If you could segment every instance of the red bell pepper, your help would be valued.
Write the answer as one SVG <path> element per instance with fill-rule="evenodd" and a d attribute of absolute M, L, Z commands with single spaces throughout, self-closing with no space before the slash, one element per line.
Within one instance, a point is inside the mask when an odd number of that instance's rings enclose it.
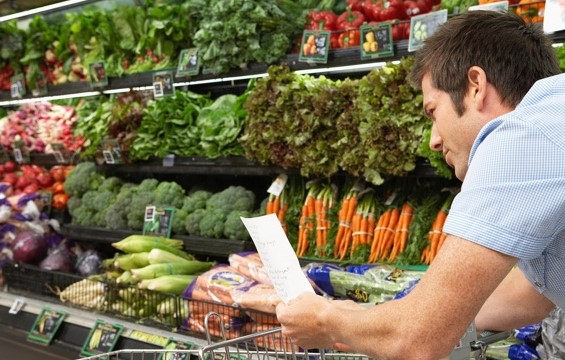
<path fill-rule="evenodd" d="M 380 21 L 389 21 L 397 19 L 399 20 L 403 20 L 408 18 L 406 12 L 403 0 L 390 0 L 383 3 L 380 13 Z"/>
<path fill-rule="evenodd" d="M 336 32 L 330 35 L 330 49 L 336 49 L 341 47 L 340 45 L 339 38 L 340 34 Z"/>
<path fill-rule="evenodd" d="M 362 6 L 363 12 L 367 20 L 378 22 L 382 21 L 380 16 L 380 12 L 382 8 L 383 3 L 382 0 L 367 0 L 362 3 Z"/>
<path fill-rule="evenodd" d="M 352 30 L 347 30 L 343 32 L 339 35 L 339 47 L 344 48 L 358 46 L 360 45 L 360 30 L 356 29 L 350 29 Z"/>
<path fill-rule="evenodd" d="M 347 10 L 338 17 L 337 24 L 337 29 L 340 30 L 358 29 L 365 21 L 365 17 L 363 13 L 359 11 Z"/>
<path fill-rule="evenodd" d="M 334 13 L 330 11 L 313 11 L 309 12 L 307 16 L 306 29 L 311 30 L 327 30 L 331 31 L 336 30 L 338 16 Z"/>
<path fill-rule="evenodd" d="M 392 25 L 392 37 L 393 41 L 408 39 L 410 34 L 410 22 L 404 21 L 402 22 L 393 22 Z"/>
<path fill-rule="evenodd" d="M 358 11 L 362 12 L 363 10 L 363 3 L 366 1 L 364 0 L 347 0 L 347 2 L 346 3 L 348 8 L 352 11 Z"/>
<path fill-rule="evenodd" d="M 424 14 L 430 12 L 432 9 L 433 4 L 432 4 L 431 0 L 404 0 L 404 4 L 408 18 L 418 15 Z"/>

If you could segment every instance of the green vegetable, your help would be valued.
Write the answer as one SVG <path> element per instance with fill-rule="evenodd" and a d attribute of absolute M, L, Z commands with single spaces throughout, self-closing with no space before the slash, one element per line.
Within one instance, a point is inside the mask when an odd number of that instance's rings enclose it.
<path fill-rule="evenodd" d="M 208 238 L 222 238 L 224 231 L 224 223 L 226 219 L 226 214 L 222 211 L 218 209 L 206 209 L 204 214 L 202 218 L 199 223 L 200 236 Z"/>
<path fill-rule="evenodd" d="M 206 206 L 206 201 L 212 196 L 211 192 L 203 190 L 198 190 L 191 193 L 184 199 L 182 210 L 186 211 L 189 214 L 193 212 L 198 209 L 204 209 Z"/>
<path fill-rule="evenodd" d="M 137 253 L 124 254 L 117 257 L 114 262 L 115 267 L 125 271 L 130 270 L 136 268 L 140 268 L 149 265 L 149 252 L 135 252 Z"/>
<path fill-rule="evenodd" d="M 181 295 L 186 288 L 198 275 L 164 275 L 151 279 L 145 279 L 141 281 L 138 285 L 140 288 L 145 289 L 178 295 Z"/>
<path fill-rule="evenodd" d="M 220 211 L 223 214 L 224 218 L 231 212 L 235 210 L 248 211 L 253 211 L 255 204 L 255 196 L 253 192 L 242 186 L 230 186 L 220 192 L 214 194 L 207 200 L 206 205 L 207 210 L 211 209 Z"/>
<path fill-rule="evenodd" d="M 185 227 L 188 234 L 194 236 L 201 236 L 200 226 L 199 224 L 202 219 L 206 214 L 206 210 L 204 209 L 196 209 L 195 211 L 187 215 L 187 217 L 185 221 Z"/>
<path fill-rule="evenodd" d="M 97 172 L 96 165 L 92 162 L 83 162 L 76 165 L 70 172 L 66 178 L 64 184 L 66 193 L 71 197 L 80 197 L 88 191 L 91 190 L 97 190 L 104 179 L 103 175 Z"/>
<path fill-rule="evenodd" d="M 179 262 L 185 262 L 188 260 L 194 260 L 193 256 L 189 255 L 190 254 L 185 254 L 185 256 L 180 256 L 159 248 L 151 249 L 147 255 L 148 264 L 172 263 Z"/>
<path fill-rule="evenodd" d="M 251 217 L 251 213 L 248 211 L 235 210 L 229 213 L 224 224 L 224 236 L 229 239 L 236 240 L 246 240 L 250 238 L 249 234 L 240 217 L 244 217 L 246 218 Z"/>
<path fill-rule="evenodd" d="M 186 275 L 197 274 L 208 270 L 216 263 L 212 262 L 207 262 L 195 260 L 188 260 L 185 262 L 156 264 L 149 265 L 142 268 L 132 269 L 131 272 L 133 278 L 138 280 L 153 279 L 167 275 Z"/>
<path fill-rule="evenodd" d="M 173 234 L 186 234 L 186 229 L 185 225 L 188 214 L 185 210 L 176 208 L 174 211 L 174 213 L 172 225 L 172 230 Z"/>

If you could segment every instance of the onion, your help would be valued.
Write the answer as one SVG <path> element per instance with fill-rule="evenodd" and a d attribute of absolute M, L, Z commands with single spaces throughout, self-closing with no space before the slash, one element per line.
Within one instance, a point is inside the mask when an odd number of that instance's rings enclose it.
<path fill-rule="evenodd" d="M 41 234 L 31 231 L 22 231 L 17 234 L 13 243 L 13 260 L 17 262 L 29 263 L 30 264 L 37 263 L 45 257 L 47 253 L 47 243 Z"/>

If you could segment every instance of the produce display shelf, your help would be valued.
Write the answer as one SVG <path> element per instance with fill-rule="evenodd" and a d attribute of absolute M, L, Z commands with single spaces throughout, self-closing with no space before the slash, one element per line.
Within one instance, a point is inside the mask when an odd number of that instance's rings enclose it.
<path fill-rule="evenodd" d="M 232 253 L 247 251 L 252 251 L 256 249 L 252 241 L 248 240 L 214 239 L 183 235 L 173 235 L 172 237 L 183 241 L 185 250 L 193 255 L 219 257 L 226 258 Z M 136 234 L 140 234 L 139 232 L 124 230 L 116 230 L 92 227 L 85 227 L 68 224 L 61 226 L 61 233 L 68 238 L 75 240 L 110 244 L 121 240 L 130 235 Z"/>
<path fill-rule="evenodd" d="M 144 161 L 140 161 L 130 164 L 109 165 L 105 164 L 100 165 L 103 171 L 108 174 L 156 173 L 163 174 L 192 174 L 215 175 L 232 175 L 255 176 L 275 176 L 281 173 L 298 173 L 298 169 L 286 169 L 276 166 L 265 166 L 258 164 L 243 157 L 239 157 L 235 156 L 212 159 L 197 156 L 191 157 L 180 157 L 176 156 L 170 159 L 170 165 L 166 164 L 168 159 L 155 158 Z"/>

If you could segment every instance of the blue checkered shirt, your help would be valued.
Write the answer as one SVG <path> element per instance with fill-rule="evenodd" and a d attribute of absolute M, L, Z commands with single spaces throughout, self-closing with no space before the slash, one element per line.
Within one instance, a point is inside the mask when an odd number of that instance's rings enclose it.
<path fill-rule="evenodd" d="M 483 127 L 473 145 L 469 161 L 469 168 L 461 190 L 454 201 L 444 228 L 446 232 L 519 259 L 518 265 L 538 291 L 554 302 L 560 309 L 565 309 L 565 73 L 538 81 L 528 93 L 514 111 L 493 120 Z"/>

